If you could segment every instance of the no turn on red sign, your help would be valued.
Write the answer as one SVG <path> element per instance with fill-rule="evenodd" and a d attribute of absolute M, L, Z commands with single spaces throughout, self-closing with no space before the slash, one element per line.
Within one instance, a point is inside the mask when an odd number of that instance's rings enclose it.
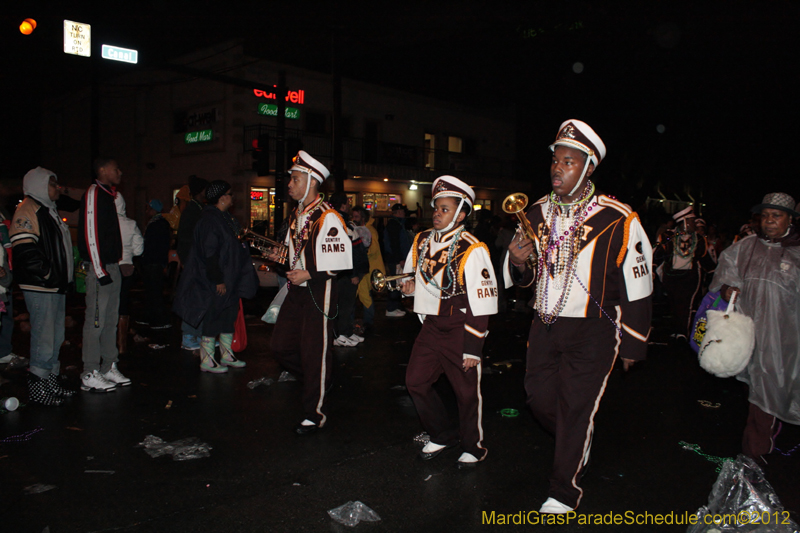
<path fill-rule="evenodd" d="M 91 25 L 73 21 L 64 20 L 64 52 L 70 54 L 87 57 L 91 57 Z"/>

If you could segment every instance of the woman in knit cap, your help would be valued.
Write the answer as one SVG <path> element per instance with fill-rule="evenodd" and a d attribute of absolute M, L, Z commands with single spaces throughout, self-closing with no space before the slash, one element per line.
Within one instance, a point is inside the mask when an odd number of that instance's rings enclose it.
<path fill-rule="evenodd" d="M 229 367 L 244 367 L 245 363 L 234 356 L 231 346 L 240 298 L 253 298 L 258 286 L 257 276 L 248 252 L 248 248 L 239 241 L 240 226 L 228 210 L 233 204 L 230 184 L 222 180 L 215 180 L 209 184 L 206 194 L 208 204 L 204 209 L 195 229 L 194 240 L 185 269 L 180 279 L 173 310 L 186 322 L 197 328 L 202 322 L 201 370 L 213 373 L 226 373 Z M 219 337 L 221 355 L 218 361 L 215 357 L 215 339 Z"/>

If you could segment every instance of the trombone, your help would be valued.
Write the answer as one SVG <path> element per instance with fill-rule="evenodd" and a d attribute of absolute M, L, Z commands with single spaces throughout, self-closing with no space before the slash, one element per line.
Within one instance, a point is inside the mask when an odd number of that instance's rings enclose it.
<path fill-rule="evenodd" d="M 518 231 L 521 229 L 525 237 L 529 239 L 534 243 L 536 242 L 536 235 L 529 221 L 525 215 L 525 209 L 528 204 L 528 198 L 526 194 L 520 192 L 509 195 L 505 198 L 502 204 L 502 210 L 506 213 L 515 215 L 519 221 Z M 534 252 L 526 259 L 526 263 L 530 269 L 535 269 L 537 261 L 535 247 Z"/>
<path fill-rule="evenodd" d="M 387 276 L 378 269 L 372 270 L 371 279 L 371 287 L 377 292 L 382 292 L 388 289 L 390 291 L 397 291 L 401 290 L 398 284 L 399 280 L 415 276 L 415 272 L 408 273 L 389 276 Z"/>
<path fill-rule="evenodd" d="M 266 254 L 277 254 L 278 258 L 275 262 L 281 264 L 285 264 L 287 261 L 289 251 L 288 246 L 248 230 L 242 236 L 242 240 L 248 241 L 252 247 Z"/>

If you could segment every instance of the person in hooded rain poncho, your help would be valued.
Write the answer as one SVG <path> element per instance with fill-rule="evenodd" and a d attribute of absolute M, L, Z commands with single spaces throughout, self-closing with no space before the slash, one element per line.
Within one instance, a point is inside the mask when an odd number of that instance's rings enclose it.
<path fill-rule="evenodd" d="M 765 196 L 763 202 L 753 208 L 753 213 L 761 213 L 760 233 L 743 238 L 722 252 L 710 290 L 721 292 L 723 299 L 728 301 L 735 290 L 741 293 L 736 302 L 740 311 L 753 319 L 755 326 L 755 348 L 748 366 L 737 378 L 749 386 L 749 413 L 742 444 L 743 453 L 764 464 L 763 456 L 772 451 L 777 420 L 800 425 L 800 234 L 792 224 L 792 216 L 797 217 L 794 200 L 785 193 L 772 193 Z"/>
<path fill-rule="evenodd" d="M 75 392 L 62 387 L 59 380 L 60 364 L 58 359 L 65 332 L 65 314 L 66 292 L 73 279 L 73 256 L 71 239 L 67 225 L 60 219 L 55 202 L 60 194 L 56 174 L 38 166 L 26 174 L 23 180 L 24 199 L 17 208 L 14 215 L 10 234 L 14 252 L 15 275 L 23 293 L 30 318 L 32 332 L 31 339 L 28 384 L 30 401 L 45 405 L 59 405 Z"/>

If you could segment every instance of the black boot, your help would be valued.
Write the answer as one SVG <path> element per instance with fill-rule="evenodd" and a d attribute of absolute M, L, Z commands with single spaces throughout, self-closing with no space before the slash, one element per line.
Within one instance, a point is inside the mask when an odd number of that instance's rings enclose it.
<path fill-rule="evenodd" d="M 57 395 L 51 388 L 49 380 L 40 378 L 32 373 L 28 373 L 28 380 L 29 401 L 43 405 L 50 406 L 60 406 L 65 400 Z"/>
<path fill-rule="evenodd" d="M 71 397 L 76 394 L 76 391 L 66 388 L 61 385 L 61 379 L 55 374 L 50 374 L 47 379 L 49 387 L 54 394 L 61 397 L 66 398 Z"/>

